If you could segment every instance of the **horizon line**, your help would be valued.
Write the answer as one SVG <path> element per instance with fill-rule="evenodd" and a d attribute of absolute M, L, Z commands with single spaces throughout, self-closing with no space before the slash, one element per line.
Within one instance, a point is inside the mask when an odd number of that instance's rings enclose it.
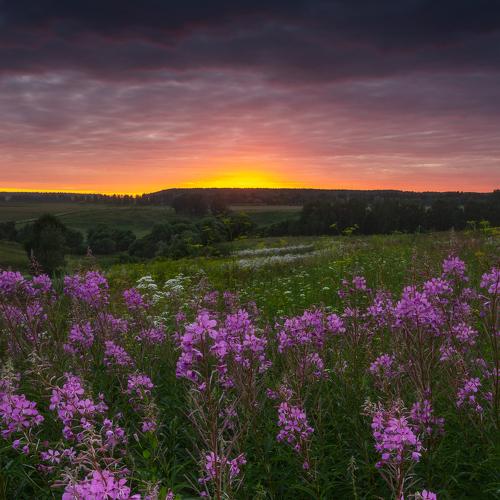
<path fill-rule="evenodd" d="M 164 188 L 153 191 L 133 192 L 92 191 L 88 190 L 78 190 L 34 189 L 0 188 L 0 194 L 64 194 L 87 195 L 120 196 L 127 196 L 138 197 L 157 193 L 170 190 L 201 190 L 205 189 L 210 190 L 251 190 L 255 189 L 264 190 L 295 190 L 338 191 L 362 191 L 366 192 L 375 191 L 389 191 L 400 192 L 423 193 L 459 193 L 482 194 L 494 193 L 500 189 L 495 187 L 488 191 L 480 191 L 448 190 L 444 191 L 436 190 L 427 190 L 423 191 L 411 189 L 379 188 L 329 188 L 307 187 L 242 187 L 234 186 L 218 187 L 210 186 L 200 187 L 178 186 Z"/>

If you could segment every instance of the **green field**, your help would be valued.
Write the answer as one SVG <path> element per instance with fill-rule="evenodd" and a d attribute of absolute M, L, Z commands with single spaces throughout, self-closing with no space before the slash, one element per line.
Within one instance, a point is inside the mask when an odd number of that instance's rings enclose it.
<path fill-rule="evenodd" d="M 0 206 L 0 222 L 15 221 L 18 228 L 33 222 L 43 214 L 52 214 L 56 216 L 69 228 L 81 231 L 85 235 L 89 229 L 101 224 L 118 229 L 131 230 L 139 238 L 148 233 L 155 224 L 174 220 L 178 217 L 172 208 L 163 206 L 111 206 L 103 204 L 63 203 L 53 203 L 41 202 L 37 203 L 9 202 L 1 201 Z M 230 208 L 235 211 L 247 213 L 251 220 L 259 227 L 297 217 L 301 208 L 297 206 L 287 206 L 237 205 Z M 25 270 L 29 267 L 28 260 L 21 245 L 11 242 L 0 241 L 0 266 L 6 268 L 17 268 Z M 116 259 L 116 255 L 98 259 L 106 266 L 111 262 Z M 77 258 L 69 257 L 69 261 L 74 264 L 78 262 Z"/>
<path fill-rule="evenodd" d="M 174 219 L 176 215 L 172 208 L 163 206 L 111 206 L 103 204 L 65 203 L 47 203 L 43 202 L 35 203 L 7 202 L 3 201 L 0 204 L 0 222 L 13 221 L 20 225 L 34 221 L 43 214 L 53 214 L 60 218 L 62 222 L 69 227 L 84 232 L 98 224 L 109 225 L 121 229 L 130 229 L 139 237 L 143 236 L 157 223 Z M 230 208 L 236 212 L 245 212 L 259 226 L 270 224 L 297 216 L 302 207 L 294 206 L 235 205 Z"/>
<path fill-rule="evenodd" d="M 244 249 L 276 248 L 301 245 L 312 245 L 316 251 L 304 254 L 302 258 L 292 262 L 270 262 L 256 268 L 245 269 L 238 265 L 239 258 L 235 255 L 224 258 L 203 258 L 172 260 L 156 260 L 139 264 L 116 265 L 109 268 L 109 276 L 120 286 L 131 286 L 139 277 L 149 274 L 161 282 L 181 274 L 193 276 L 203 273 L 218 290 L 236 290 L 246 298 L 255 300 L 258 306 L 270 315 L 295 313 L 313 304 L 323 303 L 332 305 L 337 299 L 336 294 L 340 281 L 345 275 L 358 274 L 365 275 L 373 285 L 393 290 L 400 290 L 403 283 L 437 272 L 443 257 L 451 252 L 458 252 L 469 266 L 471 275 L 477 278 L 499 254 L 500 239 L 483 237 L 451 232 L 430 234 L 341 237 L 300 237 L 247 239 L 233 242 L 232 247 L 234 252 Z"/>
<path fill-rule="evenodd" d="M 220 417 L 226 401 L 234 401 L 244 418 L 252 419 L 252 427 L 233 437 L 247 457 L 241 489 L 220 498 L 237 499 L 351 499 L 402 498 L 392 495 L 375 466 L 378 458 L 368 416 L 363 413 L 368 400 L 381 402 L 388 408 L 396 394 L 409 408 L 421 395 L 414 387 L 412 378 L 402 378 L 402 386 L 376 386 L 368 368 L 380 354 L 393 351 L 402 356 L 414 356 L 396 329 L 384 324 L 372 338 L 368 329 L 362 344 L 356 344 L 357 320 L 350 322 L 347 305 L 354 304 L 337 293 L 356 276 L 364 276 L 369 289 L 357 298 L 361 312 L 375 296 L 375 290 L 391 292 L 397 301 L 404 287 L 444 276 L 442 262 L 449 254 L 459 255 L 466 265 L 468 279 L 456 285 L 480 291 L 481 276 L 499 261 L 500 238 L 479 232 L 452 232 L 383 236 L 250 238 L 232 242 L 230 256 L 173 260 L 159 258 L 136 264 L 113 264 L 112 256 L 100 259 L 68 256 L 67 273 L 89 269 L 102 270 L 109 283 L 109 300 L 102 307 L 116 316 L 127 318 L 130 330 L 114 338 L 136 361 L 134 368 L 106 367 L 102 360 L 102 349 L 90 349 L 77 358 L 60 345 L 68 341 L 73 319 L 98 325 L 99 309 L 84 307 L 64 296 L 61 276 L 55 277 L 54 288 L 60 299 L 48 302 L 51 338 L 28 358 L 12 353 L 16 369 L 23 374 L 22 390 L 37 403 L 46 418 L 34 443 L 51 442 L 50 447 L 61 447 L 60 425 L 48 409 L 48 381 L 60 380 L 67 371 L 80 374 L 90 394 L 105 394 L 110 415 L 122 415 L 119 421 L 130 436 L 124 459 L 132 472 L 129 481 L 135 491 L 145 491 L 149 484 L 159 482 L 164 492 L 171 487 L 179 500 L 194 499 L 208 432 L 219 432 L 210 425 L 192 423 L 193 412 L 211 412 Z M 469 374 L 460 372 L 460 363 L 451 367 L 431 356 L 425 356 L 433 368 L 434 406 L 437 415 L 444 418 L 445 433 L 425 442 L 422 460 L 409 471 L 405 499 L 421 499 L 413 493 L 427 488 L 438 493 L 438 499 L 495 499 L 500 494 L 498 429 L 491 406 L 485 403 L 484 415 L 456 407 L 457 383 L 463 384 Z M 239 390 L 211 388 L 217 397 L 206 403 L 204 393 L 176 374 L 181 347 L 175 340 L 200 313 L 208 310 L 222 326 L 225 314 L 221 293 L 213 304 L 207 298 L 215 292 L 234 292 L 238 304 L 252 312 L 256 334 L 268 340 L 267 354 L 273 365 L 262 375 L 258 375 L 256 414 L 240 408 Z M 344 333 L 329 335 L 319 351 L 324 360 L 326 375 L 300 383 L 302 368 L 299 348 L 292 357 L 276 348 L 285 319 L 302 315 L 305 310 L 323 315 L 336 314 L 350 325 Z M 25 456 L 7 445 L 0 447 L 0 498 L 53 498 L 60 490 L 51 489 L 47 477 L 36 470 L 37 456 Z M 302 458 L 278 438 L 278 407 L 267 395 L 266 388 L 275 390 L 292 379 L 297 404 L 303 405 L 314 431 L 308 442 L 314 474 L 303 469 Z M 146 407 L 132 406 L 128 397 L 119 390 L 136 369 L 149 375 L 156 386 L 148 400 L 161 427 L 153 435 L 140 431 L 140 414 Z M 480 332 L 477 343 L 470 347 L 470 356 L 463 359 L 475 371 L 475 360 L 479 354 L 491 364 L 495 356 L 481 323 L 481 307 L 489 307 L 488 302 L 473 301 L 470 322 Z M 163 345 L 142 345 L 137 336 L 148 323 L 164 325 L 168 339 Z M 124 308 L 123 291 L 136 285 L 152 304 L 140 312 Z M 3 243 L 0 247 L 2 257 L 21 264 L 23 252 L 19 245 Z M 425 332 L 426 352 L 446 337 Z M 4 322 L 1 344 L 19 333 Z M 492 387 L 486 375 L 481 379 L 485 387 Z M 204 375 L 208 381 L 217 373 L 213 371 Z M 4 304 L 9 304 L 9 295 L 3 294 Z M 454 320 L 453 308 L 446 313 Z M 178 320 L 178 313 L 189 315 Z M 254 380 L 245 376 L 237 380 Z"/>

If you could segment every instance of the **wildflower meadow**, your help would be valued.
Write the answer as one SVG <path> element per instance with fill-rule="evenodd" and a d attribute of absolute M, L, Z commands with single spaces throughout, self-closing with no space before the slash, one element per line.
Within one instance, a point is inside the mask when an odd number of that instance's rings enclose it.
<path fill-rule="evenodd" d="M 0 271 L 0 498 L 126 499 L 369 499 L 499 498 L 500 332 L 498 314 L 500 303 L 500 268 L 496 259 L 482 260 L 472 274 L 459 252 L 446 251 L 431 272 L 409 272 L 392 288 L 349 268 L 345 275 L 329 282 L 310 279 L 304 289 L 320 288 L 324 300 L 301 307 L 300 293 L 280 294 L 285 302 L 297 300 L 295 312 L 266 308 L 267 295 L 253 297 L 251 288 L 225 289 L 215 285 L 206 274 L 177 274 L 162 278 L 147 273 L 127 279 L 115 270 L 107 273 L 92 267 L 52 279 L 43 273 L 26 276 L 11 270 Z M 241 266 L 250 273 L 281 260 L 292 280 L 308 274 L 308 260 L 294 260 L 311 248 L 298 246 L 283 260 L 284 250 L 243 251 L 236 257 L 268 260 Z"/>

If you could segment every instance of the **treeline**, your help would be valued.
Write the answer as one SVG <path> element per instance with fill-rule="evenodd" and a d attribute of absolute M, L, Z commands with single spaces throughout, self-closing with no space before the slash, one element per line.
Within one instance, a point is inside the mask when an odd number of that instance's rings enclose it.
<path fill-rule="evenodd" d="M 155 225 L 150 233 L 134 242 L 129 249 L 130 258 L 149 258 L 158 257 L 179 258 L 188 256 L 211 255 L 219 255 L 227 250 L 223 244 L 240 237 L 248 235 L 254 231 L 255 226 L 247 214 L 227 212 L 222 214 L 209 216 L 194 220 L 181 218 L 168 222 Z"/>
<path fill-rule="evenodd" d="M 370 202 L 355 198 L 332 201 L 316 201 L 305 203 L 299 218 L 288 220 L 268 226 L 264 231 L 267 236 L 299 235 L 331 235 L 357 233 L 366 235 L 375 234 L 386 234 L 396 232 L 406 232 L 439 231 L 451 229 L 460 230 L 477 225 L 482 221 L 486 221 L 495 226 L 500 226 L 500 190 L 490 196 L 481 199 L 471 198 L 462 203 L 453 198 L 439 198 L 429 205 L 417 201 L 400 199 L 381 199 Z"/>
<path fill-rule="evenodd" d="M 125 206 L 132 205 L 164 205 L 173 206 L 180 200 L 186 197 L 199 200 L 201 204 L 209 207 L 213 205 L 302 205 L 312 202 L 348 202 L 354 199 L 367 203 L 375 203 L 379 201 L 409 201 L 425 206 L 432 205 L 436 200 L 440 199 L 459 204 L 463 204 L 470 201 L 489 200 L 495 193 L 440 192 L 414 192 L 391 190 L 374 190 L 370 191 L 348 190 L 299 189 L 278 188 L 274 189 L 265 188 L 174 188 L 151 193 L 133 196 L 124 195 L 84 194 L 60 193 L 0 193 L 0 201 L 7 202 L 99 203 L 111 205 Z"/>
<path fill-rule="evenodd" d="M 16 241 L 22 244 L 33 266 L 37 266 L 47 273 L 52 274 L 65 266 L 67 254 L 82 255 L 86 253 L 100 255 L 116 254 L 120 262 L 134 262 L 155 257 L 178 258 L 203 255 L 208 256 L 221 255 L 228 250 L 223 244 L 249 234 L 256 228 L 248 215 L 241 213 L 225 212 L 198 218 L 186 218 L 180 217 L 169 222 L 161 222 L 154 225 L 150 233 L 138 239 L 131 230 L 119 229 L 100 224 L 89 230 L 86 235 L 79 231 L 69 228 L 55 216 L 49 214 L 43 215 L 32 224 L 26 224 L 17 231 L 14 222 L 0 223 L 0 238 Z"/>

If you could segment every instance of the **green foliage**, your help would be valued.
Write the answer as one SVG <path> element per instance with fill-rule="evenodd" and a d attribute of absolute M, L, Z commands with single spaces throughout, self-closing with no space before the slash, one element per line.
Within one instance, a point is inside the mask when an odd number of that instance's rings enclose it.
<path fill-rule="evenodd" d="M 87 242 L 89 247 L 93 253 L 107 255 L 114 253 L 117 251 L 127 251 L 136 239 L 136 237 L 132 231 L 128 230 L 113 228 L 103 224 L 101 224 L 96 227 L 89 230 L 87 234 Z"/>
<path fill-rule="evenodd" d="M 17 234 L 16 226 L 14 221 L 7 221 L 5 222 L 1 222 L 0 225 L 0 240 L 4 240 L 15 241 Z"/>

